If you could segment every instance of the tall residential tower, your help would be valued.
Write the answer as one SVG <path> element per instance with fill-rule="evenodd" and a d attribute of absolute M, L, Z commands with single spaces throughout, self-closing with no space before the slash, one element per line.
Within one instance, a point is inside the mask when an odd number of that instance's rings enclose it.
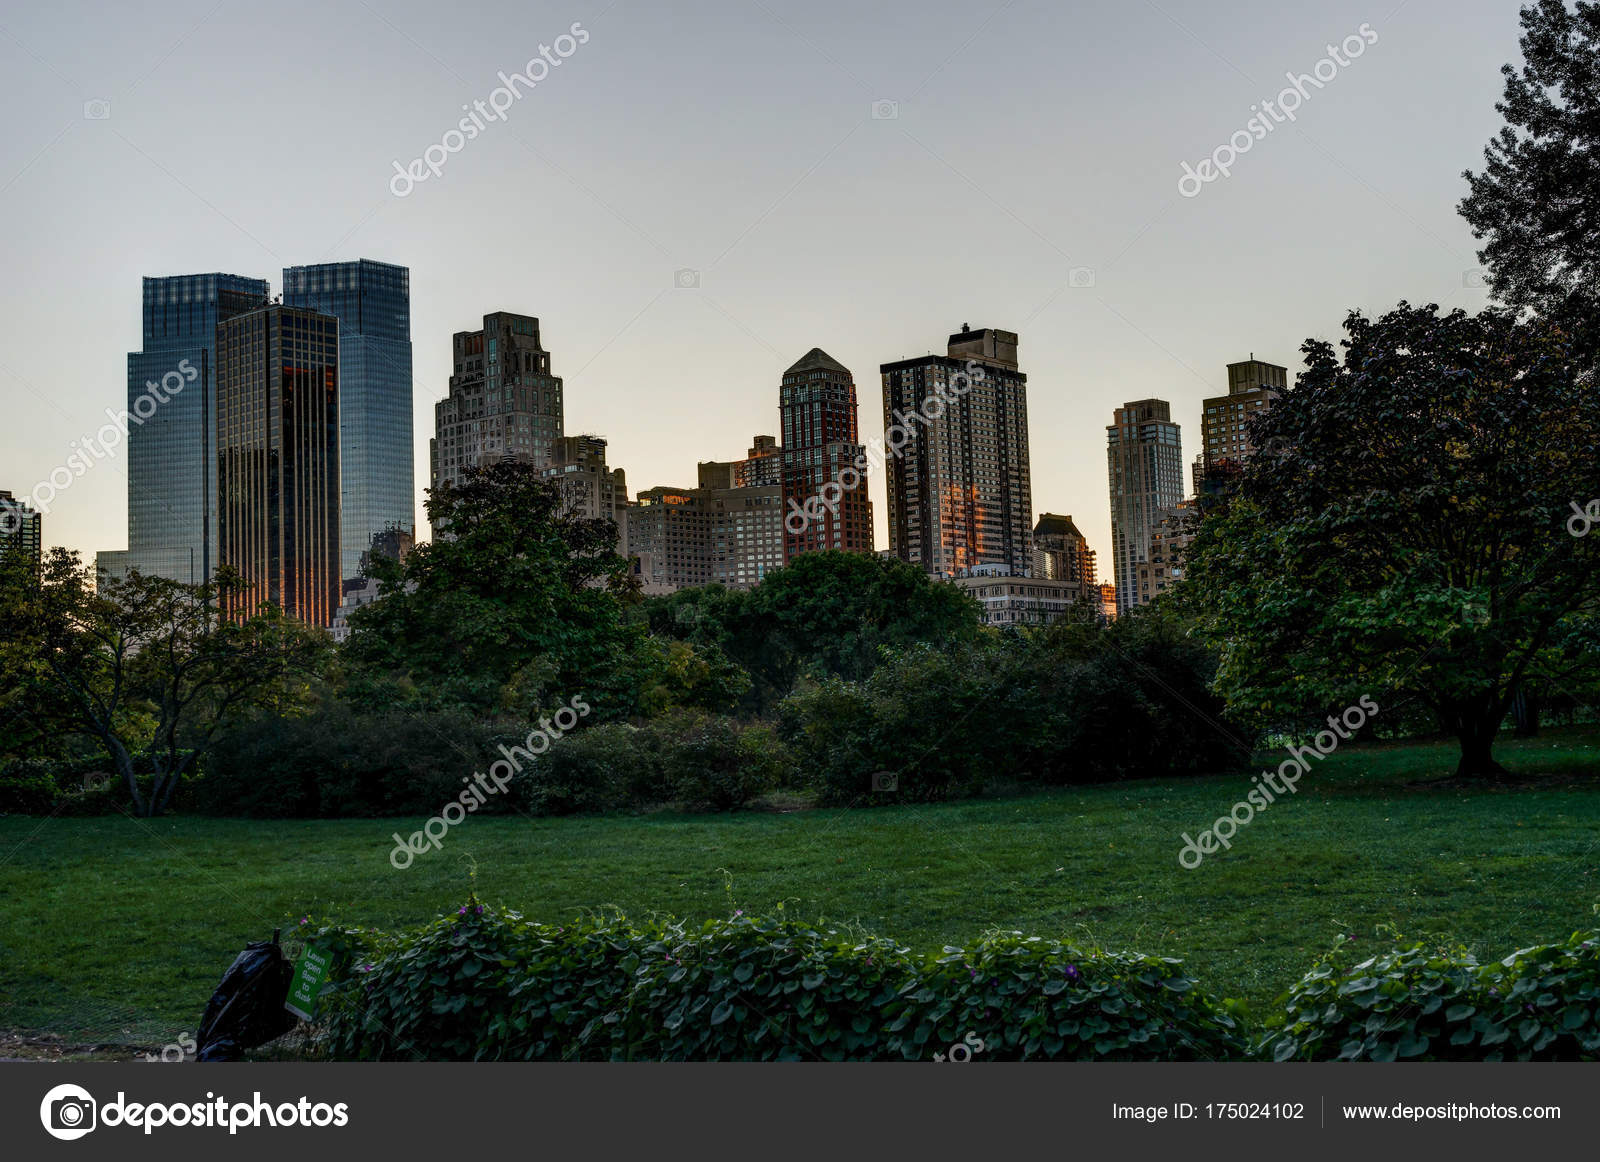
<path fill-rule="evenodd" d="M 482 330 L 456 333 L 453 338 L 453 367 L 448 396 L 435 405 L 435 435 L 430 442 L 431 487 L 458 483 L 467 469 L 502 459 L 523 460 L 541 469 L 551 465 L 556 440 L 563 434 L 562 379 L 551 374 L 549 353 L 541 346 L 539 319 L 505 312 L 484 316 Z"/>
<path fill-rule="evenodd" d="M 820 348 L 814 348 L 784 372 L 780 389 L 781 467 L 785 523 L 784 562 L 806 552 L 830 549 L 869 553 L 873 550 L 872 512 L 865 473 L 856 465 L 865 463 L 864 448 L 859 442 L 857 396 L 852 373 Z M 764 455 L 752 455 L 760 467 Z M 762 452 L 759 443 L 751 453 Z"/>
<path fill-rule="evenodd" d="M 1013 577 L 1027 576 L 1032 566 L 1031 482 L 1025 374 L 1017 368 L 1017 334 L 988 328 L 964 328 L 949 336 L 946 356 L 931 355 L 882 365 L 890 551 L 902 559 L 919 564 L 931 574 L 949 577 L 981 565 L 1005 565 Z"/>
<path fill-rule="evenodd" d="M 1114 423 L 1108 427 L 1108 469 L 1112 530 L 1112 554 L 1118 615 L 1125 614 L 1132 606 L 1145 604 L 1167 587 L 1165 578 L 1152 576 L 1152 540 L 1163 522 L 1184 500 L 1180 426 L 1172 421 L 1169 402 L 1157 399 L 1128 402 L 1114 412 Z"/>

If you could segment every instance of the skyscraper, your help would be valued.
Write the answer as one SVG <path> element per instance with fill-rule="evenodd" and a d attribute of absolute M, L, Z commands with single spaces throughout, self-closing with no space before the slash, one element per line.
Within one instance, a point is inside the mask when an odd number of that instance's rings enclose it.
<path fill-rule="evenodd" d="M 218 562 L 215 424 L 215 355 L 218 324 L 266 304 L 269 284 L 264 280 L 219 273 L 143 278 L 142 350 L 127 354 L 126 413 L 108 413 L 126 428 L 128 475 L 128 550 L 98 553 L 98 566 L 116 576 L 130 569 L 194 584 L 209 580 Z"/>
<path fill-rule="evenodd" d="M 36 568 L 42 564 L 42 515 L 22 500 L 16 499 L 10 491 L 0 489 L 0 555 L 16 552 L 25 554 L 32 558 Z"/>
<path fill-rule="evenodd" d="M 540 344 L 539 319 L 505 312 L 484 316 L 481 331 L 456 333 L 453 338 L 453 369 L 448 396 L 435 405 L 435 435 L 430 442 L 431 487 L 457 483 L 467 469 L 501 459 L 521 459 L 541 469 L 550 465 L 556 439 L 563 434 L 562 380 L 550 373 L 550 357 Z"/>
<path fill-rule="evenodd" d="M 1041 514 L 1033 530 L 1033 558 L 1031 576 L 1063 582 L 1075 587 L 1075 600 L 1098 600 L 1096 555 L 1069 515 Z"/>
<path fill-rule="evenodd" d="M 983 564 L 1004 564 L 1015 578 L 1027 576 L 1032 566 L 1031 482 L 1025 375 L 1017 367 L 1017 334 L 988 328 L 964 328 L 949 336 L 946 356 L 931 355 L 882 365 L 890 550 L 902 559 L 917 563 L 930 573 L 948 577 Z"/>
<path fill-rule="evenodd" d="M 1167 585 L 1165 580 L 1151 577 L 1152 539 L 1163 519 L 1183 501 L 1181 433 L 1179 425 L 1171 421 L 1168 401 L 1150 399 L 1126 403 L 1114 412 L 1114 423 L 1107 428 L 1113 564 L 1118 615 L 1148 602 Z"/>
<path fill-rule="evenodd" d="M 308 624 L 330 626 L 340 601 L 342 567 L 340 529 L 339 321 L 332 316 L 302 308 L 273 305 L 224 321 L 217 331 L 217 424 L 220 552 L 222 562 L 238 570 L 253 588 L 225 603 L 223 613 L 236 619 L 247 615 L 260 603 L 269 600 Z"/>
<path fill-rule="evenodd" d="M 865 462 L 863 446 L 859 443 L 857 393 L 851 372 L 820 349 L 814 348 L 784 372 L 780 388 L 780 404 L 783 507 L 785 516 L 784 561 L 806 552 L 830 549 L 870 553 L 873 549 L 872 512 L 865 473 L 856 465 Z"/>
<path fill-rule="evenodd" d="M 1247 420 L 1270 406 L 1287 387 L 1287 368 L 1254 359 L 1253 354 L 1250 359 L 1228 365 L 1228 395 L 1205 399 L 1202 423 L 1202 452 L 1208 469 L 1226 462 L 1240 465 L 1252 450 L 1246 434 Z"/>
<path fill-rule="evenodd" d="M 409 272 L 406 267 L 365 260 L 290 267 L 283 269 L 283 303 L 338 317 L 340 334 L 339 383 L 342 577 L 353 578 L 360 573 L 360 559 L 375 535 L 396 529 L 415 530 L 412 348 L 410 332 Z"/>

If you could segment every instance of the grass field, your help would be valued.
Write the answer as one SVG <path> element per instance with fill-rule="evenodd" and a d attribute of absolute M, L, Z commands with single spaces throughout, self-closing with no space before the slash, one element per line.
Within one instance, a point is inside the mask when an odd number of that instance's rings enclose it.
<path fill-rule="evenodd" d="M 1342 932 L 1375 946 L 1375 925 L 1393 923 L 1408 935 L 1456 937 L 1484 958 L 1596 924 L 1600 873 L 1600 733 L 1588 727 L 1500 745 L 1501 761 L 1534 781 L 1526 787 L 1469 791 L 1412 785 L 1454 767 L 1451 745 L 1347 748 L 1325 761 L 1287 798 L 1240 832 L 1232 848 L 1189 872 L 1176 863 L 1181 831 L 1200 832 L 1248 791 L 1248 775 L 1112 785 L 950 805 L 707 816 L 659 815 L 598 819 L 470 818 L 404 873 L 390 867 L 391 832 L 415 829 L 419 820 L 256 822 L 179 817 L 157 820 L 0 818 L 0 1028 L 148 1046 L 193 1030 L 215 983 L 241 945 L 308 912 L 381 927 L 423 921 L 466 896 L 474 869 L 479 895 L 549 921 L 601 906 L 695 918 L 785 905 L 793 915 L 872 929 L 926 949 L 996 926 L 1182 957 L 1209 988 L 1263 1010 Z"/>

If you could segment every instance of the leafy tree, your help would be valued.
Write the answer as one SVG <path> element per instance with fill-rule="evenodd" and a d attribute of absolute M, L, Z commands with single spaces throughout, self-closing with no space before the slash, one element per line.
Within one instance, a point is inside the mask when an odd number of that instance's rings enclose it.
<path fill-rule="evenodd" d="M 381 560 L 373 566 L 381 596 L 351 615 L 351 636 L 344 649 L 352 692 L 361 702 L 377 705 L 414 701 L 481 714 L 535 711 L 546 694 L 590 693 L 597 712 L 607 717 L 630 711 L 638 697 L 643 632 L 623 619 L 624 600 L 632 594 L 625 561 L 615 550 L 618 530 L 610 520 L 585 518 L 570 512 L 559 491 L 528 464 L 503 460 L 470 472 L 462 483 L 432 490 L 426 505 L 436 540 L 414 548 L 403 563 Z"/>
<path fill-rule="evenodd" d="M 190 585 L 132 572 L 125 578 L 96 578 L 73 551 L 52 549 L 39 573 L 17 566 L 17 554 L 0 561 L 0 676 L 36 725 L 87 734 L 104 747 L 140 815 L 157 816 L 166 809 L 176 788 L 227 725 L 252 708 L 283 708 L 296 700 L 330 647 L 326 632 L 293 621 L 272 605 L 240 624 L 218 620 L 218 598 L 248 588 L 235 574 L 223 569 L 213 584 Z M 140 765 L 153 773 L 147 792 L 140 786 Z"/>
<path fill-rule="evenodd" d="M 1416 698 L 1429 707 L 1460 744 L 1459 778 L 1499 777 L 1492 744 L 1516 695 L 1531 678 L 1562 681 L 1594 668 L 1594 652 L 1562 648 L 1577 642 L 1600 600 L 1595 538 L 1570 534 L 1571 505 L 1600 495 L 1600 422 L 1589 373 L 1563 329 L 1540 319 L 1520 322 L 1505 309 L 1474 315 L 1403 304 L 1378 320 L 1350 314 L 1342 361 L 1328 342 L 1311 340 L 1302 347 L 1307 367 L 1294 388 L 1251 424 L 1252 443 L 1284 450 L 1250 459 L 1231 505 L 1203 521 L 1189 557 L 1180 600 L 1192 606 L 1222 653 L 1218 683 L 1234 711 L 1270 720 L 1356 702 L 1365 693 L 1382 705 Z"/>
<path fill-rule="evenodd" d="M 715 647 L 750 673 L 754 683 L 751 703 L 766 708 L 790 692 L 801 677 L 863 679 L 877 667 L 883 649 L 975 640 L 982 622 L 977 603 L 953 586 L 933 582 L 920 567 L 896 559 L 839 551 L 805 553 L 766 577 L 752 590 L 739 592 L 712 585 L 645 602 L 645 615 L 653 632 Z"/>
<path fill-rule="evenodd" d="M 1496 107 L 1507 122 L 1486 149 L 1482 173 L 1464 172 L 1471 191 L 1458 208 L 1479 239 L 1486 241 L 1478 256 L 1490 269 L 1492 290 L 1503 302 L 1569 320 L 1580 341 L 1586 337 L 1575 321 L 1594 316 L 1600 296 L 1600 4 L 1582 0 L 1570 11 L 1562 0 L 1541 0 L 1521 9 L 1523 66 L 1504 65 L 1505 94 Z"/>

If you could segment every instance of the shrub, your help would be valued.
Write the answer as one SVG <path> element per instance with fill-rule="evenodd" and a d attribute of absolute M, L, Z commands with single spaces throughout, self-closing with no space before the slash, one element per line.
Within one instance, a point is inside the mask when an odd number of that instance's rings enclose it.
<path fill-rule="evenodd" d="M 1242 1056 L 1248 1050 L 1227 1010 L 1198 989 L 1176 960 L 1134 954 L 1079 950 L 1059 942 L 1016 932 L 994 932 L 963 948 L 951 948 L 925 968 L 891 1008 L 889 1049 L 905 1059 L 922 1060 L 960 1045 L 989 1060 L 1216 1060 Z"/>
<path fill-rule="evenodd" d="M 659 783 L 656 755 L 636 727 L 620 723 L 592 725 L 565 735 L 513 780 L 513 802 L 531 813 L 545 815 L 604 812 L 625 807 L 651 792 Z"/>
<path fill-rule="evenodd" d="M 990 934 L 966 948 L 923 959 L 883 938 L 859 938 L 787 919 L 735 916 L 701 925 L 651 923 L 636 927 L 618 914 L 550 927 L 473 901 L 453 914 L 398 938 L 370 965 L 343 958 L 314 1044 L 329 1056 L 366 1059 L 819 1060 L 929 1059 L 952 1043 L 981 1041 L 989 1059 L 1185 1059 L 1234 1057 L 1245 1051 L 1231 1018 L 1170 960 L 1074 949 L 1014 933 Z"/>
<path fill-rule="evenodd" d="M 678 720 L 659 729 L 660 765 L 663 784 L 672 799 L 692 809 L 737 810 L 759 796 L 793 780 L 793 768 L 786 749 L 770 729 L 757 726 L 739 726 L 727 718 L 702 717 Z"/>
<path fill-rule="evenodd" d="M 1494 964 L 1480 965 L 1462 948 L 1430 949 L 1418 941 L 1341 970 L 1344 949 L 1336 948 L 1288 991 L 1283 1014 L 1263 1042 L 1262 1050 L 1277 1060 L 1593 1060 L 1600 1056 L 1600 932 L 1579 933 L 1563 943 L 1523 949 Z"/>
<path fill-rule="evenodd" d="M 0 814 L 49 815 L 55 805 L 59 793 L 49 760 L 27 759 L 13 762 L 0 770 Z"/>

